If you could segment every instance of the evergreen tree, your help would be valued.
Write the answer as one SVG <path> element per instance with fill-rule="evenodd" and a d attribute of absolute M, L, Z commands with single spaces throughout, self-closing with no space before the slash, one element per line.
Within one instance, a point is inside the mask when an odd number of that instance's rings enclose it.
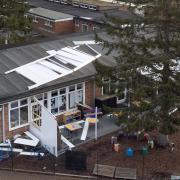
<path fill-rule="evenodd" d="M 1 37 L 4 41 L 5 39 L 9 42 L 7 43 L 13 43 L 23 41 L 31 31 L 31 20 L 30 18 L 25 16 L 25 14 L 28 10 L 29 8 L 27 3 L 23 0 L 0 0 L 0 23 Z"/>
<path fill-rule="evenodd" d="M 175 108 L 179 106 L 180 100 L 180 5 L 179 0 L 130 0 L 126 0 L 129 4 L 134 3 L 139 6 L 135 7 L 130 7 L 130 11 L 134 10 L 134 8 L 143 8 L 144 16 L 133 16 L 128 19 L 121 19 L 117 17 L 106 16 L 105 26 L 104 27 L 108 37 L 109 35 L 113 41 L 108 40 L 99 34 L 96 36 L 97 40 L 103 42 L 104 48 L 108 48 L 108 54 L 115 50 L 118 54 L 115 58 L 117 62 L 117 66 L 115 67 L 111 76 L 115 76 L 118 82 L 122 78 L 125 80 L 128 91 L 129 107 L 128 117 L 129 117 L 128 123 L 130 123 L 137 127 L 145 119 L 144 125 L 151 128 L 158 127 L 158 130 L 164 134 L 169 134 L 174 132 L 176 126 L 180 120 L 176 115 L 178 113 L 172 113 Z M 142 6 L 140 4 L 147 3 Z M 117 86 L 121 86 L 120 82 Z"/>

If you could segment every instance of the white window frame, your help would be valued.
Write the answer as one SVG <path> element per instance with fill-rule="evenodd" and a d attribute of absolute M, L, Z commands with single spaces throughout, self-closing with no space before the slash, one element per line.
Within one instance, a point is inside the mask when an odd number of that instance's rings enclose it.
<path fill-rule="evenodd" d="M 79 27 L 80 23 L 80 20 L 77 18 L 75 18 L 75 26 Z"/>
<path fill-rule="evenodd" d="M 50 27 L 52 27 L 52 23 L 51 25 L 52 21 L 51 20 L 45 19 L 44 21 L 44 25 Z"/>
<path fill-rule="evenodd" d="M 14 101 L 9 102 L 8 105 L 8 116 L 9 118 L 8 117 L 9 125 L 9 131 L 10 131 L 24 127 L 28 125 L 29 125 L 29 98 L 23 98 L 23 99 L 19 99 Z M 27 105 L 28 113 L 27 111 L 28 115 L 27 123 L 20 125 L 20 112 L 19 113 L 18 115 L 19 125 L 14 127 L 11 127 L 11 118 L 10 114 L 11 110 L 19 109 L 17 110 L 21 111 L 20 110 L 21 107 L 26 107 Z M 18 102 L 18 106 L 14 108 L 11 108 L 11 104 L 14 102 L 18 101 L 16 102 Z M 27 104 L 25 105 L 20 105 L 21 100 L 24 100 L 25 99 L 27 99 Z"/>
<path fill-rule="evenodd" d="M 31 123 L 33 119 L 32 120 L 31 107 L 32 103 L 31 100 L 33 96 L 31 96 L 32 97 L 27 97 L 13 101 L 9 102 L 8 105 L 8 115 L 9 131 L 12 131 L 29 125 L 30 121 Z M 42 102 L 44 106 L 44 101 L 46 98 L 47 102 L 47 108 L 50 112 L 51 110 L 51 98 L 54 98 L 52 97 L 51 96 L 51 92 L 56 90 L 60 91 L 58 90 L 65 88 L 66 90 L 66 109 L 63 111 L 59 113 L 53 115 L 57 116 L 61 115 L 67 112 L 73 111 L 77 109 L 77 107 L 70 109 L 69 106 L 69 92 L 68 90 L 70 86 L 75 85 L 75 92 L 82 90 L 83 92 L 83 104 L 85 104 L 86 97 L 85 90 L 85 82 L 81 82 L 79 83 L 70 85 L 59 89 L 56 89 L 46 92 L 40 94 L 43 94 L 43 97 Z M 15 127 L 11 128 L 11 122 L 10 111 L 18 108 L 20 112 L 20 106 L 21 107 L 25 107 L 26 105 L 28 108 L 28 122 L 26 124 L 20 125 L 20 113 L 19 114 L 19 125 Z M 11 103 L 18 101 L 18 106 L 14 108 L 11 108 Z M 20 101 L 26 99 L 27 99 L 27 104 L 25 105 L 20 105 Z M 78 84 L 82 84 L 82 89 L 77 89 Z M 44 100 L 44 94 L 47 93 L 47 96 Z M 35 97 L 39 95 L 39 94 L 35 95 L 34 95 Z M 77 97 L 77 92 L 76 95 Z"/>
<path fill-rule="evenodd" d="M 33 16 L 33 21 L 34 23 L 38 23 L 38 19 L 37 21 L 38 17 L 37 16 Z"/>
<path fill-rule="evenodd" d="M 69 86 L 58 89 L 53 90 L 49 92 L 50 96 L 50 101 L 51 103 L 51 99 L 57 96 L 52 97 L 51 94 L 52 91 L 56 91 L 57 90 L 59 94 L 59 90 L 65 88 L 66 90 L 66 109 L 63 111 L 61 112 L 60 113 L 58 108 L 58 113 L 53 114 L 56 116 L 57 116 L 61 115 L 67 112 L 68 111 L 73 111 L 77 109 L 77 107 L 73 108 L 69 108 L 69 92 L 70 94 L 69 89 L 70 86 L 75 86 L 75 93 L 77 97 L 77 91 L 78 91 L 82 90 L 83 92 L 83 105 L 85 102 L 85 82 L 80 82 L 82 83 L 73 84 Z M 82 84 L 82 89 L 77 90 L 79 89 L 77 89 L 78 84 Z M 51 104 L 50 102 L 49 110 L 51 111 Z M 58 95 L 57 97 L 61 96 L 62 95 Z M 75 97 L 76 99 L 78 98 L 76 97 Z M 73 90 L 72 92 L 74 92 Z"/>
<path fill-rule="evenodd" d="M 82 32 L 88 32 L 89 31 L 89 27 L 88 24 L 82 24 Z M 85 31 L 83 30 L 83 26 L 86 26 L 87 27 L 87 31 Z"/>
<path fill-rule="evenodd" d="M 50 110 L 52 114 L 56 115 L 57 114 L 61 114 L 65 112 L 67 108 L 67 89 L 65 86 L 64 88 L 56 89 L 57 90 L 52 90 L 50 93 L 50 103 L 51 105 L 51 100 L 54 98 L 58 98 L 57 104 L 58 112 L 56 113 L 52 113 L 51 109 L 52 111 L 52 107 L 50 104 Z M 66 101 L 66 106 L 64 111 L 60 111 L 59 108 L 59 98 L 65 95 Z M 56 96 L 52 96 L 52 92 L 54 91 L 57 91 L 57 95 Z M 60 90 L 63 90 L 61 89 L 65 89 L 65 93 L 61 94 L 60 95 Z"/>

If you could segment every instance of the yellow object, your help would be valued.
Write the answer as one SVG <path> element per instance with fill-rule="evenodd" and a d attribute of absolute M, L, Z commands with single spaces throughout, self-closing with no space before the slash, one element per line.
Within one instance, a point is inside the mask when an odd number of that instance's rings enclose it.
<path fill-rule="evenodd" d="M 70 119 L 76 119 L 76 117 L 79 119 L 81 119 L 81 111 L 80 110 L 76 110 L 74 111 L 70 111 L 63 114 L 63 123 L 66 124 L 67 124 L 67 120 Z"/>
<path fill-rule="evenodd" d="M 99 120 L 95 118 L 86 118 L 86 120 L 90 123 L 95 124 L 97 122 L 98 124 Z"/>
<path fill-rule="evenodd" d="M 71 123 L 64 126 L 66 127 L 66 128 L 71 131 L 75 131 L 81 128 L 82 128 L 79 124 Z"/>

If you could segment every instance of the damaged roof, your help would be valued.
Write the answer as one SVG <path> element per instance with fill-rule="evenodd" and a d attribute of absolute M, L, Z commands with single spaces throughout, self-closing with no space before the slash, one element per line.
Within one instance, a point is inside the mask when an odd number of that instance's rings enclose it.
<path fill-rule="evenodd" d="M 27 88 L 30 86 L 34 86 L 34 82 L 19 73 L 15 71 L 5 74 L 7 72 L 29 63 L 31 63 L 49 55 L 49 51 L 57 51 L 63 48 L 68 47 L 74 47 L 75 45 L 72 41 L 89 41 L 94 39 L 94 34 L 92 33 L 83 34 L 74 36 L 73 34 L 68 36 L 58 37 L 57 40 L 48 41 L 35 44 L 26 45 L 22 46 L 5 49 L 0 50 L 0 80 L 1 84 L 0 89 L 0 104 L 19 98 L 25 97 L 44 92 L 51 90 L 57 87 L 61 87 L 69 85 L 83 81 L 94 77 L 96 73 L 95 67 L 92 62 L 74 72 L 60 78 L 50 81 L 35 88 L 31 89 Z M 103 51 L 101 46 L 98 44 L 90 44 L 86 45 L 78 46 L 79 50 L 91 55 L 94 57 L 95 53 L 91 48 L 100 53 L 102 56 L 98 58 L 98 61 L 105 65 L 109 63 L 109 57 L 107 57 Z M 110 63 L 112 66 L 113 59 L 112 57 Z"/>

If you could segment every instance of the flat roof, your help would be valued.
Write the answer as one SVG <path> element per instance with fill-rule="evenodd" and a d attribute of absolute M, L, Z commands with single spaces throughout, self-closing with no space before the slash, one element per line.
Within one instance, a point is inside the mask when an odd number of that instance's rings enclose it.
<path fill-rule="evenodd" d="M 86 19 L 90 19 L 93 21 L 100 23 L 104 20 L 105 16 L 104 16 L 106 12 L 109 15 L 114 15 L 117 17 L 124 19 L 131 18 L 135 17 L 136 16 L 128 12 L 116 9 L 110 10 L 98 11 L 94 11 L 89 9 L 85 9 L 77 7 L 70 5 L 63 4 L 59 3 L 51 2 L 43 0 L 28 0 L 30 6 L 35 7 L 40 7 L 55 11 L 69 14 L 73 16 L 75 16 Z"/>
<path fill-rule="evenodd" d="M 99 6 L 117 6 L 118 7 L 119 6 L 118 3 L 109 2 L 107 1 L 93 0 L 73 0 L 73 2 L 75 2 L 82 3 L 87 4 L 85 3 Z"/>
<path fill-rule="evenodd" d="M 31 14 L 42 17 L 54 20 L 60 20 L 69 19 L 73 19 L 73 16 L 69 14 L 64 14 L 66 13 L 59 12 L 52 10 L 47 9 L 40 7 L 36 7 L 38 8 L 32 8 L 27 12 L 30 14 Z"/>

